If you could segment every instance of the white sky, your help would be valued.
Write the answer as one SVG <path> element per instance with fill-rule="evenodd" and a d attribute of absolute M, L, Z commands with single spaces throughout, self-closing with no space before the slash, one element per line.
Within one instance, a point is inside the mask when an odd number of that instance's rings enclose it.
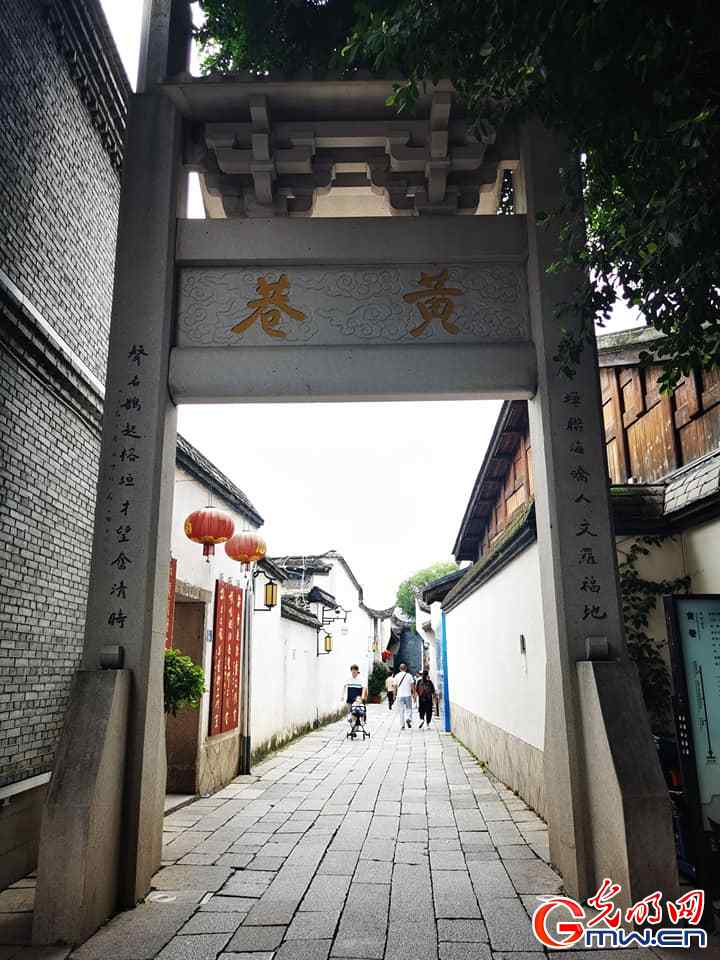
<path fill-rule="evenodd" d="M 254 405 L 180 407 L 179 424 L 182 433 L 245 491 L 266 521 L 263 531 L 271 555 L 320 552 L 335 548 L 344 554 L 365 589 L 365 601 L 380 608 L 392 604 L 398 583 L 413 572 L 436 561 L 451 559 L 451 549 L 500 406 L 499 402 L 457 402 Z M 136 79 L 142 0 L 101 0 L 133 87 Z M 612 328 L 617 329 L 632 325 L 628 311 L 622 310 Z"/>

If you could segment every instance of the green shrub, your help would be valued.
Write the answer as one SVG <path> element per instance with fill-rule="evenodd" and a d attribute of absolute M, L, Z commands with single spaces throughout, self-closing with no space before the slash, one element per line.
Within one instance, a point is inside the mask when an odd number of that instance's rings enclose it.
<path fill-rule="evenodd" d="M 200 706 L 202 696 L 205 691 L 204 674 L 202 667 L 194 663 L 190 657 L 183 654 L 180 650 L 168 648 L 165 652 L 164 675 L 164 706 L 165 712 L 176 716 L 179 710 L 196 709 Z"/>
<path fill-rule="evenodd" d="M 368 693 L 370 697 L 380 696 L 385 687 L 385 682 L 390 672 L 386 666 L 380 662 L 376 662 L 373 667 L 368 679 Z"/>

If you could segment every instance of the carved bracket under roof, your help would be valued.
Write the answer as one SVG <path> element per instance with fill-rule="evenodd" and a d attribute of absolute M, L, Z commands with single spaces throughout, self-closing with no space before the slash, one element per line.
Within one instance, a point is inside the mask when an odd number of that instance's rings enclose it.
<path fill-rule="evenodd" d="M 198 116 L 192 97 L 203 89 L 201 80 L 168 88 L 197 122 L 190 125 L 185 164 L 202 175 L 206 206 L 211 216 L 229 217 L 312 214 L 315 197 L 332 189 L 367 187 L 387 197 L 391 214 L 433 214 L 476 213 L 481 193 L 495 190 L 507 159 L 498 147 L 496 133 L 489 123 L 470 126 L 453 101 L 453 91 L 440 85 L 420 102 L 415 115 L 399 118 L 374 91 L 374 107 L 363 100 L 361 108 L 351 102 L 343 111 L 345 87 L 358 88 L 362 81 L 338 82 L 336 100 L 321 99 L 314 84 L 309 96 L 310 106 L 278 97 L 274 88 L 265 93 L 257 82 L 242 100 L 238 94 L 234 112 L 225 108 L 218 120 Z M 218 114 L 207 106 L 214 102 L 205 96 L 201 113 Z"/>

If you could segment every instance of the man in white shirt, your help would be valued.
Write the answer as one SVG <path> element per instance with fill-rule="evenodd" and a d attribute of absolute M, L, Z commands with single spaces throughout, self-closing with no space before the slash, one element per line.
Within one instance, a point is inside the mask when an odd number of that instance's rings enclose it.
<path fill-rule="evenodd" d="M 400 663 L 399 671 L 395 678 L 396 696 L 400 707 L 401 725 L 402 730 L 405 726 L 410 729 L 412 725 L 412 704 L 415 693 L 415 684 L 412 675 L 409 671 L 405 663 Z"/>
<path fill-rule="evenodd" d="M 345 702 L 351 706 L 358 697 L 366 701 L 368 696 L 367 691 L 367 685 L 361 674 L 357 664 L 353 664 L 350 668 L 351 674 L 343 688 Z"/>

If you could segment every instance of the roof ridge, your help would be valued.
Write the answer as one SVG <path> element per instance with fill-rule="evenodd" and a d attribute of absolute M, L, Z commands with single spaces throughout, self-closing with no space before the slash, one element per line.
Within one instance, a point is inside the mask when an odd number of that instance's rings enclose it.
<path fill-rule="evenodd" d="M 184 468 L 195 475 L 197 479 L 206 484 L 247 519 L 259 526 L 264 523 L 264 519 L 244 492 L 204 454 L 182 435 L 177 433 L 176 458 Z"/>

